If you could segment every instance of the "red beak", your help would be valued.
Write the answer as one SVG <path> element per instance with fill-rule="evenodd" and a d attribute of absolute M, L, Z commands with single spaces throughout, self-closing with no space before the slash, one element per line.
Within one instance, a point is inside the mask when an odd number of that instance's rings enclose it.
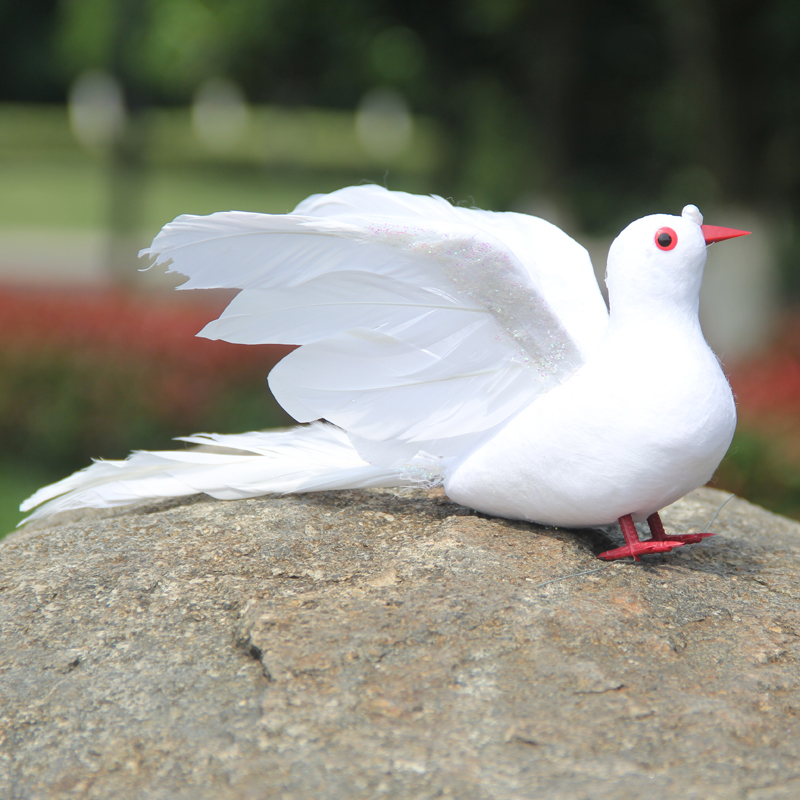
<path fill-rule="evenodd" d="M 751 234 L 751 232 L 723 227 L 708 225 L 700 225 L 705 239 L 706 244 L 710 244 L 728 239 Z"/>

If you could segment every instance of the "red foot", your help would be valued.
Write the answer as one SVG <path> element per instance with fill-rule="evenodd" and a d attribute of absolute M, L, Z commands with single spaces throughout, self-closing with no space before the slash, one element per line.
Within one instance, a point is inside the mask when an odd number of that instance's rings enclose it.
<path fill-rule="evenodd" d="M 683 546 L 683 542 L 666 541 L 668 542 L 648 540 L 650 541 L 638 542 L 604 552 L 598 555 L 598 558 L 609 561 L 628 557 L 632 557 L 638 562 L 640 555 L 669 552 L 675 548 Z"/>
<path fill-rule="evenodd" d="M 643 542 L 639 540 L 637 531 L 630 515 L 623 516 L 619 521 L 626 542 L 625 546 L 606 551 L 598 555 L 598 558 L 609 561 L 624 558 L 631 557 L 638 561 L 640 555 L 669 552 L 674 549 L 683 545 L 696 543 L 715 534 L 711 533 L 686 534 L 670 536 L 666 534 L 660 516 L 656 513 L 647 518 L 652 538 Z"/>
<path fill-rule="evenodd" d="M 667 535 L 662 522 L 658 513 L 653 513 L 647 520 L 651 533 L 652 538 L 647 541 L 674 542 L 679 542 L 683 544 L 692 544 L 700 542 L 703 539 L 716 534 L 710 532 L 691 534 Z"/>
<path fill-rule="evenodd" d="M 671 535 L 666 536 L 661 539 L 654 538 L 646 541 L 671 542 L 678 542 L 682 544 L 695 544 L 711 536 L 716 535 L 715 533 L 707 532 L 706 533 Z"/>

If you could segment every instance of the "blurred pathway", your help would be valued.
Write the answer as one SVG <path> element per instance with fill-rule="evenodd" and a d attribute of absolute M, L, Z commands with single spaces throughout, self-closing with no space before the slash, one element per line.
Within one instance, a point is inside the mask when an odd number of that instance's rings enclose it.
<path fill-rule="evenodd" d="M 106 283 L 109 279 L 105 267 L 108 245 L 107 235 L 101 230 L 87 230 L 73 231 L 62 229 L 0 229 L 0 283 L 53 288 L 60 285 L 94 285 Z M 169 290 L 182 281 L 178 276 L 166 276 L 163 269 L 139 272 L 133 279 L 144 290 L 160 289 Z M 142 259 L 141 266 L 146 267 L 147 261 Z"/>

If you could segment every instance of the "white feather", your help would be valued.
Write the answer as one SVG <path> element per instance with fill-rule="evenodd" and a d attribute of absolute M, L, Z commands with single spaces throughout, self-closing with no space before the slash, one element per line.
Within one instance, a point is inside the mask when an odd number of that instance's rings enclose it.
<path fill-rule="evenodd" d="M 326 195 L 315 195 L 299 204 L 294 213 L 312 216 L 354 216 L 370 215 L 456 223 L 484 232 L 501 241 L 504 247 L 517 258 L 527 272 L 534 287 L 543 296 L 580 349 L 585 360 L 595 350 L 607 322 L 607 311 L 595 279 L 590 257 L 585 248 L 551 223 L 529 215 L 510 212 L 501 213 L 456 207 L 440 197 L 425 197 L 399 192 L 391 192 L 377 186 L 347 187 Z"/>
<path fill-rule="evenodd" d="M 434 459 L 421 457 L 401 471 L 373 466 L 360 457 L 343 431 L 330 425 L 319 423 L 286 431 L 256 432 L 237 435 L 201 434 L 180 439 L 207 448 L 222 448 L 224 452 L 204 452 L 197 450 L 136 452 L 123 461 L 101 461 L 59 482 L 41 489 L 22 504 L 21 511 L 28 511 L 40 506 L 26 521 L 47 517 L 60 512 L 83 507 L 109 508 L 159 497 L 175 497 L 203 493 L 219 499 L 240 499 L 272 493 L 288 493 L 364 487 L 397 486 L 438 482 L 442 476 Z"/>
<path fill-rule="evenodd" d="M 405 282 L 361 271 L 343 271 L 320 276 L 295 287 L 276 289 L 245 289 L 237 295 L 217 320 L 210 322 L 198 335 L 210 339 L 217 339 L 244 344 L 308 344 L 353 328 L 382 329 L 412 321 L 416 318 L 435 313 L 437 317 L 460 317 L 467 323 L 486 312 L 471 302 L 463 302 Z"/>
<path fill-rule="evenodd" d="M 117 505 L 151 497 L 205 492 L 216 497 L 243 497 L 266 493 L 440 480 L 445 461 L 466 453 L 538 397 L 567 381 L 598 348 L 607 324 L 607 313 L 585 250 L 553 225 L 526 215 L 459 208 L 438 197 L 420 197 L 364 185 L 308 198 L 290 215 L 268 215 L 231 211 L 203 217 L 183 215 L 164 227 L 144 254 L 189 278 L 180 288 L 237 288 L 242 290 L 217 321 L 209 323 L 199 335 L 241 343 L 278 343 L 302 345 L 273 369 L 269 383 L 277 399 L 298 421 L 328 420 L 346 431 L 312 426 L 294 433 L 191 437 L 185 441 L 242 450 L 242 454 L 183 452 L 135 453 L 126 461 L 101 462 L 34 495 L 22 510 L 46 503 L 34 517 L 85 505 Z"/>
<path fill-rule="evenodd" d="M 304 345 L 271 373 L 270 385 L 278 401 L 301 422 L 325 418 L 363 439 L 415 441 L 424 449 L 432 441 L 487 431 L 574 374 L 603 337 L 607 315 L 585 250 L 552 225 L 520 214 L 497 214 L 454 207 L 440 198 L 419 198 L 371 186 L 355 187 L 303 202 L 293 215 L 273 216 L 228 212 L 205 217 L 180 217 L 161 231 L 145 254 L 157 255 L 156 264 L 171 258 L 173 270 L 190 276 L 184 288 L 235 287 L 244 289 L 217 321 L 209 324 L 200 335 L 240 342 L 273 342 Z M 580 300 L 577 312 L 568 301 L 570 292 Z M 552 303 L 566 309 L 557 315 Z M 571 319 L 569 329 L 560 317 Z"/>

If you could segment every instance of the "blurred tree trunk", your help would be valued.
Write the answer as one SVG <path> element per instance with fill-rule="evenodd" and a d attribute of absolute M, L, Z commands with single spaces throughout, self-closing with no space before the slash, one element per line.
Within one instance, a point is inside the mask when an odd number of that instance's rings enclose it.
<path fill-rule="evenodd" d="M 731 102 L 734 98 L 726 97 L 724 82 L 720 73 L 720 56 L 726 45 L 718 39 L 725 34 L 719 25 L 727 12 L 717 13 L 707 0 L 660 0 L 660 5 L 674 67 L 672 91 L 681 99 L 684 156 L 690 156 L 694 150 L 696 159 L 705 163 L 711 170 L 719 183 L 722 195 L 729 196 L 740 189 L 742 180 L 747 172 L 742 156 L 735 107 Z"/>
<path fill-rule="evenodd" d="M 109 245 L 107 259 L 108 274 L 113 285 L 129 290 L 135 286 L 139 265 L 137 253 L 141 245 L 145 188 L 145 154 L 146 150 L 145 95 L 136 73 L 136 54 L 133 50 L 146 23 L 146 13 L 143 0 L 115 0 L 112 57 L 112 72 L 122 88 L 126 112 L 126 121 L 121 133 L 112 146 L 109 168 Z"/>

